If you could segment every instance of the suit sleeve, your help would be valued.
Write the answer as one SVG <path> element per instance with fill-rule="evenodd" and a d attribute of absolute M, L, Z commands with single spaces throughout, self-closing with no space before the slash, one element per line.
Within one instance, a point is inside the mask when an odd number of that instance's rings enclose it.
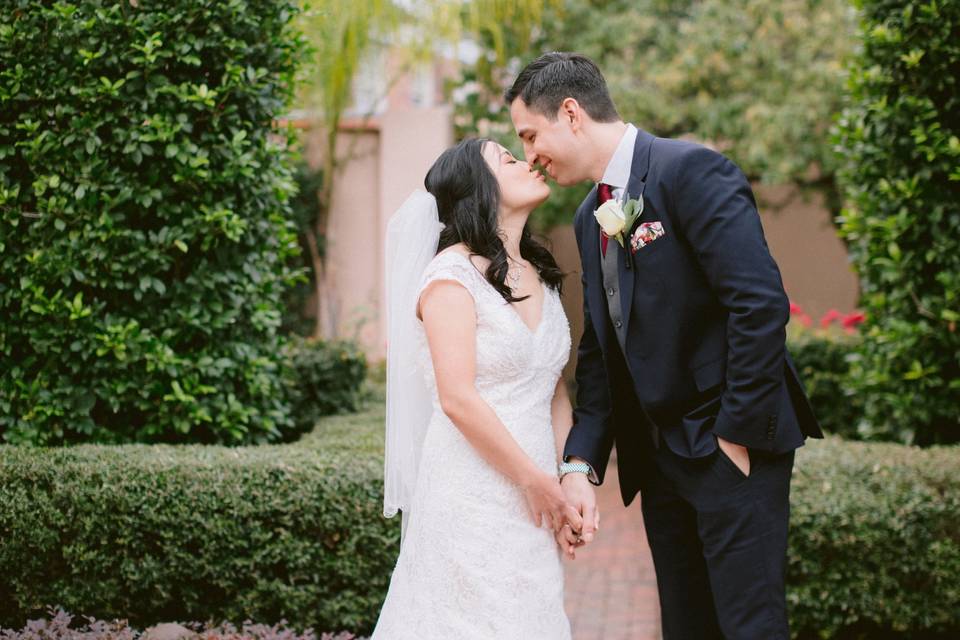
<path fill-rule="evenodd" d="M 588 309 L 588 287 L 584 266 L 582 280 L 584 299 L 584 331 L 578 347 L 578 358 L 575 374 L 577 385 L 577 405 L 574 411 L 574 422 L 564 447 L 564 460 L 568 461 L 571 456 L 576 456 L 588 461 L 597 477 L 590 480 L 596 484 L 602 484 L 614 440 L 611 422 L 611 401 L 606 369 L 597 337 Z M 578 245 L 582 259 L 582 220 L 576 220 L 574 226 Z"/>
<path fill-rule="evenodd" d="M 789 304 L 778 269 L 766 244 L 754 197 L 747 179 L 735 164 L 722 155 L 704 147 L 696 147 L 680 156 L 675 165 L 673 189 L 674 221 L 690 244 L 714 293 L 728 313 L 726 383 L 713 432 L 727 440 L 752 448 L 771 450 L 773 444 L 784 377 L 785 355 L 785 326 L 789 318 Z"/>

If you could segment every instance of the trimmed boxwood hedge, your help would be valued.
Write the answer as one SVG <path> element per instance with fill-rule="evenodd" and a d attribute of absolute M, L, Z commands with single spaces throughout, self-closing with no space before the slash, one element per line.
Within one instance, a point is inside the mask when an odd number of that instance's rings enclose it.
<path fill-rule="evenodd" d="M 296 444 L 239 448 L 153 445 L 93 446 L 53 449 L 0 446 L 0 626 L 15 627 L 50 604 L 97 617 L 125 617 L 138 627 L 169 619 L 288 620 L 294 626 L 370 633 L 383 600 L 399 547 L 399 521 L 382 518 L 383 408 L 379 401 L 358 414 L 323 419 L 312 433 Z M 855 443 L 833 437 L 810 442 L 798 451 L 793 486 L 788 592 L 794 634 L 803 638 L 926 638 L 960 633 L 960 591 L 960 453 L 957 447 L 912 448 L 889 443 Z"/>
<path fill-rule="evenodd" d="M 0 447 L 0 626 L 19 628 L 29 616 L 42 617 L 48 604 L 105 619 L 121 616 L 140 629 L 160 621 L 224 619 L 240 626 L 245 618 L 269 624 L 285 618 L 295 627 L 322 630 L 366 630 L 377 617 L 399 546 L 399 520 L 382 518 L 382 444 L 383 405 L 364 413 L 328 418 L 296 444 L 231 447 L 192 445 L 83 445 L 67 448 Z"/>
<path fill-rule="evenodd" d="M 810 441 L 798 451 L 792 485 L 788 583 L 788 595 L 793 633 L 803 638 L 960 638 L 960 446 L 921 449 L 898 444 L 851 442 L 832 437 L 822 441 Z"/>

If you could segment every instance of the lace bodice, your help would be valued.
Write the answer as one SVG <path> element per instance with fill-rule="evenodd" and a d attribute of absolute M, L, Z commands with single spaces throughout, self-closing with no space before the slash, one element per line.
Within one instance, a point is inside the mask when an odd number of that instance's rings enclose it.
<path fill-rule="evenodd" d="M 557 291 L 545 285 L 539 324 L 532 332 L 514 307 L 507 302 L 465 255 L 454 251 L 446 251 L 435 258 L 428 266 L 423 277 L 420 291 L 435 280 L 454 280 L 463 285 L 474 298 L 477 321 L 476 360 L 476 386 L 482 396 L 499 414 L 501 410 L 514 415 L 529 412 L 541 414 L 549 409 L 556 383 L 569 355 L 570 345 L 570 328 Z M 419 331 L 421 365 L 433 395 L 435 411 L 440 411 L 435 376 L 422 324 Z"/>

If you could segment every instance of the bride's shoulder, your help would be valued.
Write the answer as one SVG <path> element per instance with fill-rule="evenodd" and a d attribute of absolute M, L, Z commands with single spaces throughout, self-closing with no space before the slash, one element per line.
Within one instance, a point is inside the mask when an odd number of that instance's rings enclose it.
<path fill-rule="evenodd" d="M 451 280 L 459 283 L 472 294 L 482 287 L 485 266 L 481 261 L 486 260 L 481 256 L 473 255 L 464 243 L 458 243 L 442 250 L 435 255 L 425 269 L 421 284 L 421 296 L 432 283 L 439 281 Z"/>
<path fill-rule="evenodd" d="M 473 263 L 468 249 L 462 243 L 444 249 L 433 257 L 425 269 L 422 279 L 418 296 L 417 316 L 421 317 L 420 305 L 429 292 L 435 289 L 435 285 L 441 282 L 456 282 L 474 297 L 478 288 L 478 278 L 482 278 L 482 274 Z M 446 288 L 448 292 L 453 290 Z"/>
<path fill-rule="evenodd" d="M 489 264 L 489 260 L 481 256 L 471 253 L 470 249 L 463 243 L 457 243 L 437 253 L 432 262 L 436 264 L 455 263 L 468 264 L 473 266 L 478 272 L 482 273 Z"/>

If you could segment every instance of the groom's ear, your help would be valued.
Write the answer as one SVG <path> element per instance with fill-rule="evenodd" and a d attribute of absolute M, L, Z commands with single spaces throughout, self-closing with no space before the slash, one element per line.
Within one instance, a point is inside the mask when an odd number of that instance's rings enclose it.
<path fill-rule="evenodd" d="M 575 98 L 569 97 L 562 101 L 558 113 L 558 118 L 563 122 L 568 124 L 573 131 L 578 131 L 583 125 L 583 118 L 588 117 Z"/>

